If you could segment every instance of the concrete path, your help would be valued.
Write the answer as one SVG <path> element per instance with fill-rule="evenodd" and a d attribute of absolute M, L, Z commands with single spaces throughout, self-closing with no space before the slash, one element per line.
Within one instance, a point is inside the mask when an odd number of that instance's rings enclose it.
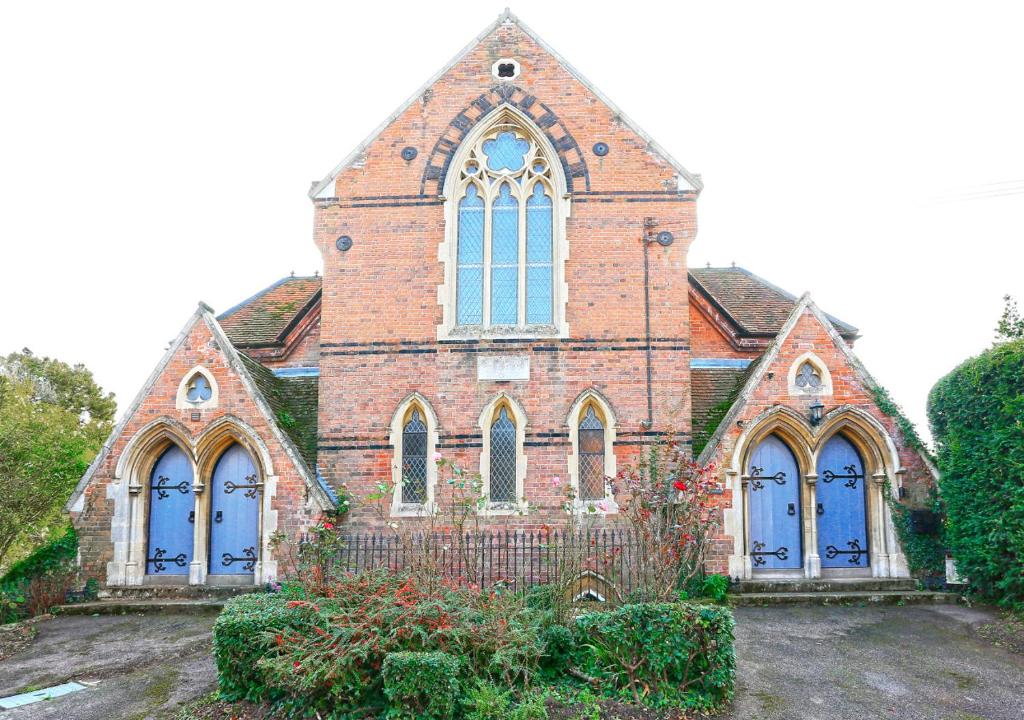
<path fill-rule="evenodd" d="M 888 720 L 1022 720 L 1024 716 L 1024 659 L 977 637 L 974 629 L 997 618 L 991 611 L 954 606 L 908 607 L 774 607 L 737 609 L 738 688 L 729 720 Z"/>
<path fill-rule="evenodd" d="M 738 689 L 734 708 L 724 716 L 730 720 L 850 720 L 898 718 L 902 720 L 1019 720 L 1024 717 L 1024 658 L 977 638 L 974 628 L 995 618 L 991 612 L 951 606 L 919 607 L 832 607 L 737 608 Z M 0 664 L 0 697 L 73 680 L 97 685 L 55 700 L 0 712 L 0 720 L 39 718 L 86 720 L 174 718 L 180 705 L 215 689 L 215 670 L 210 651 L 212 616 L 152 615 L 138 616 L 68 616 L 40 622 L 35 642 Z"/>
<path fill-rule="evenodd" d="M 216 689 L 216 676 L 211 651 L 210 630 L 216 615 L 148 615 L 119 616 L 60 616 L 37 624 L 38 634 L 31 645 L 0 663 L 0 697 L 24 691 L 44 688 L 71 680 L 95 686 L 60 698 L 0 712 L 0 720 L 44 719 L 63 720 L 93 720 L 174 718 L 180 705 Z"/>

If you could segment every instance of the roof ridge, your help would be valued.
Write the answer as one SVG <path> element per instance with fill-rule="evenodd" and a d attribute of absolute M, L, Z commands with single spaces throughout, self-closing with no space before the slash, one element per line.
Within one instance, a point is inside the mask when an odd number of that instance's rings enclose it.
<path fill-rule="evenodd" d="M 305 276 L 300 276 L 290 275 L 281 278 L 220 314 L 215 316 L 218 321 L 222 321 L 245 306 L 261 297 L 272 290 L 287 282 L 295 280 L 303 280 L 322 279 L 321 275 Z M 213 313 L 211 308 L 211 314 Z"/>

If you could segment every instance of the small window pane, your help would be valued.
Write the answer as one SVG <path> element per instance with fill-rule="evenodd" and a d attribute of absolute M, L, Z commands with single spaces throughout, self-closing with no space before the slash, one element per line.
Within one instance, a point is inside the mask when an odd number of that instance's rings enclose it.
<path fill-rule="evenodd" d="M 816 367 L 808 361 L 803 363 L 799 369 L 796 378 L 796 385 L 801 388 L 816 389 L 821 387 L 821 377 Z"/>
<path fill-rule="evenodd" d="M 457 294 L 457 323 L 461 325 L 482 324 L 483 306 L 483 255 L 484 233 L 484 202 L 474 185 L 469 185 L 464 198 L 459 203 Z"/>
<path fill-rule="evenodd" d="M 552 297 L 553 275 L 552 252 L 552 200 L 544 191 L 544 187 L 538 182 L 527 202 L 527 252 L 526 323 L 531 324 L 550 324 L 552 320 Z"/>
<path fill-rule="evenodd" d="M 416 408 L 403 429 L 402 448 L 402 502 L 421 504 L 426 502 L 427 467 L 427 428 L 421 418 L 420 411 Z"/>
<path fill-rule="evenodd" d="M 499 171 L 505 169 L 515 172 L 524 166 L 524 157 L 530 147 L 529 141 L 517 138 L 513 131 L 500 132 L 494 140 L 488 140 L 483 143 L 483 150 L 488 159 L 488 168 L 493 171 Z"/>
<path fill-rule="evenodd" d="M 187 387 L 187 400 L 192 403 L 200 403 L 209 400 L 212 396 L 212 390 L 206 377 L 197 372 L 190 381 Z"/>
<path fill-rule="evenodd" d="M 498 417 L 491 427 L 490 444 L 490 487 L 489 494 L 491 502 L 515 502 L 516 480 L 516 427 L 508 416 L 506 407 L 502 407 Z"/>
<path fill-rule="evenodd" d="M 512 196 L 509 185 L 504 183 L 493 205 L 491 261 L 491 325 L 516 325 L 518 318 L 518 284 L 519 228 L 518 200 Z"/>
<path fill-rule="evenodd" d="M 593 406 L 590 406 L 579 426 L 578 434 L 580 499 L 586 501 L 602 500 L 605 496 L 605 448 L 604 427 L 594 410 Z"/>

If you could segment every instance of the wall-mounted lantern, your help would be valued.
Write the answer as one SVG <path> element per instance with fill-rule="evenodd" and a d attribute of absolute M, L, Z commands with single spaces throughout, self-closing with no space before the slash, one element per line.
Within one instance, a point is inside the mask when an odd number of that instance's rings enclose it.
<path fill-rule="evenodd" d="M 809 406 L 809 420 L 811 425 L 815 427 L 821 423 L 824 412 L 824 404 L 819 400 L 815 400 L 815 402 Z"/>

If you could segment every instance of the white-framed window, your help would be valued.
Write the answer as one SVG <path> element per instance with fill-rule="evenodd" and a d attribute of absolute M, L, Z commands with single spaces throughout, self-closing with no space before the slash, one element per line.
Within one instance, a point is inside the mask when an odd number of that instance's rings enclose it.
<path fill-rule="evenodd" d="M 175 404 L 178 410 L 194 410 L 209 409 L 217 407 L 219 399 L 219 387 L 211 371 L 199 364 L 182 377 L 176 393 Z"/>
<path fill-rule="evenodd" d="M 819 357 L 812 352 L 806 352 L 796 359 L 791 365 L 788 372 L 788 391 L 790 395 L 833 395 L 832 378 L 827 366 Z"/>
<path fill-rule="evenodd" d="M 569 476 L 574 495 L 574 509 L 579 512 L 608 514 L 618 512 L 611 481 L 616 477 L 617 469 L 614 447 L 616 432 L 616 420 L 610 405 L 604 397 L 594 389 L 587 389 L 577 398 L 570 410 L 567 420 L 572 453 L 569 457 Z"/>
<path fill-rule="evenodd" d="M 447 232 L 440 259 L 446 263 L 446 284 L 440 293 L 445 315 L 438 337 L 479 336 L 566 336 L 564 262 L 568 252 L 564 229 L 569 205 L 560 161 L 547 138 L 529 119 L 508 106 L 496 112 L 493 120 L 469 135 L 454 157 L 446 178 Z"/>
<path fill-rule="evenodd" d="M 527 417 L 520 404 L 505 393 L 500 393 L 484 409 L 479 419 L 483 438 L 480 465 L 480 472 L 486 501 L 483 511 L 488 514 L 524 514 L 528 506 L 524 494 L 527 460 L 524 450 Z"/>
<path fill-rule="evenodd" d="M 429 402 L 419 393 L 412 393 L 400 403 L 392 418 L 390 439 L 393 447 L 392 480 L 394 487 L 391 511 L 392 516 L 421 516 L 433 510 L 437 472 L 437 467 L 434 457 L 436 450 L 438 431 L 437 418 Z"/>

